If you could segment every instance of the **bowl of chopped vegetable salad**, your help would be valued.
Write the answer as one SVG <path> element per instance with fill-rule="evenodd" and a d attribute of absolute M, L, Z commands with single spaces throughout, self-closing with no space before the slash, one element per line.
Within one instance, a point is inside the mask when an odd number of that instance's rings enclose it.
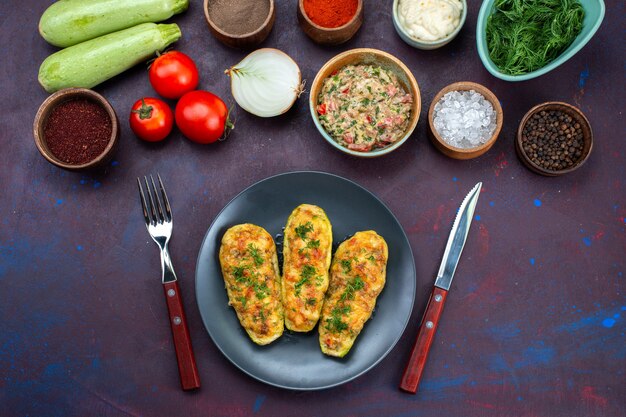
<path fill-rule="evenodd" d="M 495 77 L 508 81 L 524 81 L 538 77 L 554 69 L 564 63 L 582 49 L 593 36 L 601 25 L 605 12 L 604 0 L 539 0 L 529 1 L 507 0 L 484 0 L 479 12 L 476 33 L 478 53 L 485 68 Z"/>
<path fill-rule="evenodd" d="M 401 146 L 411 135 L 417 124 L 421 108 L 421 99 L 418 85 L 410 70 L 398 59 L 383 51 L 367 48 L 345 51 L 329 60 L 319 71 L 311 86 L 309 102 L 312 118 L 317 128 L 328 143 L 342 152 L 359 157 L 368 158 L 386 155 Z"/>

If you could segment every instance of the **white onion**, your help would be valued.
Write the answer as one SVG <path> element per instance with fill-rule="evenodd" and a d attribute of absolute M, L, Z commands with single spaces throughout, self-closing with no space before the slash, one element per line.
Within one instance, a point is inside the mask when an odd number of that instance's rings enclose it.
<path fill-rule="evenodd" d="M 301 74 L 298 65 L 286 54 L 279 50 L 271 48 L 265 48 L 254 51 L 237 64 L 225 72 L 230 76 L 232 93 L 235 100 L 244 110 L 261 117 L 273 117 L 284 113 L 291 108 L 302 91 Z"/>

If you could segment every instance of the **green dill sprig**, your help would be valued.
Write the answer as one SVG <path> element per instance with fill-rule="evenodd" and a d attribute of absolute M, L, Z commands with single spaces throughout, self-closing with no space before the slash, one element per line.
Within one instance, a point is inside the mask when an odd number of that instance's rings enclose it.
<path fill-rule="evenodd" d="M 540 69 L 554 60 L 569 47 L 581 31 L 585 13 L 582 6 L 578 0 L 497 0 L 494 4 L 495 12 L 488 17 L 486 29 L 487 48 L 491 59 L 503 73 L 511 75 L 519 75 Z"/>

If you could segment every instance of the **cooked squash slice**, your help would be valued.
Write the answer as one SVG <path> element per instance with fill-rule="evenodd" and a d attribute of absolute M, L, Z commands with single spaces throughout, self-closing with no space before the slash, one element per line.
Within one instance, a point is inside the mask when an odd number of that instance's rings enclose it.
<path fill-rule="evenodd" d="M 332 251 L 332 229 L 330 221 L 323 210 L 318 206 L 307 204 L 302 204 L 293 210 L 287 221 L 284 233 L 283 254 L 284 260 L 283 264 L 282 297 L 285 314 L 285 325 L 287 329 L 298 332 L 307 332 L 313 329 L 318 322 L 323 303 L 324 295 L 328 287 L 329 273 Z"/>
<path fill-rule="evenodd" d="M 242 224 L 234 226 L 227 230 L 223 237 L 219 254 L 222 273 L 229 299 L 229 303 L 234 309 L 241 324 L 254 343 L 261 345 L 267 345 L 282 335 L 284 327 L 284 318 L 281 300 L 281 278 L 279 273 L 276 249 L 272 236 L 263 228 L 252 224 Z"/>
<path fill-rule="evenodd" d="M 378 296 L 381 292 L 386 282 L 386 268 L 388 257 L 388 248 L 385 240 L 374 231 L 357 232 L 354 236 L 340 244 L 333 258 L 331 267 L 329 288 L 325 298 L 319 328 L 319 339 L 322 352 L 327 355 L 338 357 L 343 357 L 348 353 L 367 320 L 371 317 Z"/>

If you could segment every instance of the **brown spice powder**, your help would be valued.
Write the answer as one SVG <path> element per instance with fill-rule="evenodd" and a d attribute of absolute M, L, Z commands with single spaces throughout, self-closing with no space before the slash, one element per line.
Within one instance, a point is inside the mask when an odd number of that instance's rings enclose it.
<path fill-rule="evenodd" d="M 109 143 L 112 131 L 112 122 L 106 110 L 96 103 L 87 99 L 76 99 L 64 102 L 55 107 L 51 112 L 44 128 L 44 139 L 51 153 L 62 162 L 74 165 L 80 165 L 93 160 L 103 152 Z"/>
<path fill-rule="evenodd" d="M 227 33 L 233 35 L 242 35 L 254 32 L 261 27 L 269 15 L 270 7 L 270 0 L 213 0 L 208 2 L 208 12 L 211 19 L 218 28 Z"/>

